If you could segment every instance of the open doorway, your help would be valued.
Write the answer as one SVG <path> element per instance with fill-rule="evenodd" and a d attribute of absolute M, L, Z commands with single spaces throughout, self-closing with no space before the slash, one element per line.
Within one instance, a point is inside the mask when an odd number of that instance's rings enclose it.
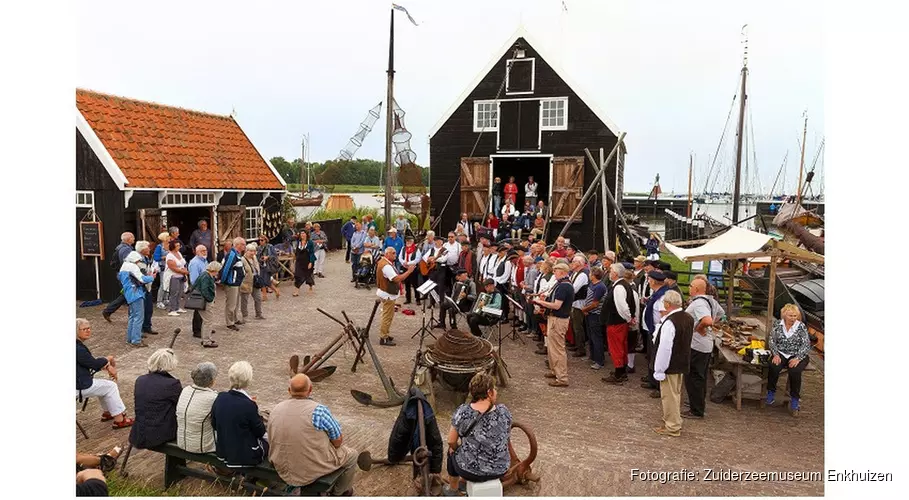
<path fill-rule="evenodd" d="M 211 212 L 211 207 L 199 206 L 201 207 L 190 207 L 170 208 L 166 209 L 166 215 L 168 228 L 173 227 L 179 228 L 179 238 L 182 242 L 184 247 L 181 253 L 185 256 L 191 258 L 195 250 L 188 247 L 191 235 L 198 227 L 199 220 L 205 219 L 208 223 L 209 229 L 212 229 Z"/>
<path fill-rule="evenodd" d="M 538 199 L 549 205 L 550 180 L 550 172 L 551 156 L 492 156 L 492 179 L 500 176 L 503 186 L 508 183 L 509 177 L 513 176 L 518 187 L 516 206 L 519 210 L 523 210 L 525 199 L 525 185 L 531 175 L 538 186 L 537 191 Z"/>

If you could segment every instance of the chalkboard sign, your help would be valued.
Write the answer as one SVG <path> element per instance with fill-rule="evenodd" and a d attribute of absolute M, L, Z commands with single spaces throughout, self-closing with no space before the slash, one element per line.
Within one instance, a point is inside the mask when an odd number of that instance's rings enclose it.
<path fill-rule="evenodd" d="M 80 250 L 82 258 L 91 257 L 100 257 L 103 261 L 103 238 L 102 223 L 99 221 L 84 221 L 80 223 Z"/>

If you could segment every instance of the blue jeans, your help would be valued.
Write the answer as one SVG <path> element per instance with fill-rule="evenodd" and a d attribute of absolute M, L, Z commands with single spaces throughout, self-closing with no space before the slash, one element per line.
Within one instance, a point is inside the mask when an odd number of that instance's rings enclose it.
<path fill-rule="evenodd" d="M 127 326 L 127 342 L 134 344 L 139 343 L 142 339 L 141 327 L 144 319 L 145 304 L 145 300 L 136 300 L 129 304 L 129 314 Z"/>
<path fill-rule="evenodd" d="M 154 298 L 150 292 L 147 292 L 144 298 L 144 313 L 142 325 L 142 332 L 148 332 L 152 331 L 152 325 L 151 323 L 154 310 Z"/>
<path fill-rule="evenodd" d="M 352 279 L 356 279 L 356 274 L 359 267 L 359 261 L 362 253 L 351 253 L 351 259 Z"/>
<path fill-rule="evenodd" d="M 605 358 L 604 335 L 600 314 L 590 314 L 586 316 L 587 324 L 587 332 L 588 340 L 591 346 L 591 360 L 601 366 L 605 366 Z"/>
<path fill-rule="evenodd" d="M 497 217 L 501 217 L 501 213 L 502 197 L 497 195 L 493 197 L 494 205 L 494 213 Z"/>

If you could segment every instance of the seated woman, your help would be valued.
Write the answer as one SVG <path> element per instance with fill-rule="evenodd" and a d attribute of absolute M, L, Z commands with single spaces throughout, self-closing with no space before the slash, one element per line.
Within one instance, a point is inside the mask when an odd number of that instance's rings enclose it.
<path fill-rule="evenodd" d="M 131 431 L 129 441 L 134 447 L 142 449 L 152 448 L 176 439 L 177 430 L 176 407 L 182 389 L 180 381 L 170 374 L 177 366 L 177 359 L 172 348 L 157 349 L 147 360 L 148 373 L 136 378 L 134 394 L 135 398 L 136 422 Z"/>
<path fill-rule="evenodd" d="M 212 421 L 212 408 L 218 393 L 213 387 L 217 372 L 216 366 L 210 362 L 201 362 L 191 373 L 192 385 L 183 388 L 178 400 L 176 408 L 177 431 L 176 442 L 178 447 L 191 453 L 207 453 L 215 451 L 215 442 Z"/>
<path fill-rule="evenodd" d="M 472 402 L 460 406 L 452 415 L 452 426 L 448 436 L 449 449 L 447 464 L 449 483 L 443 490 L 444 496 L 459 496 L 458 489 L 459 478 L 470 482 L 482 482 L 499 479 L 505 474 L 510 466 L 510 458 L 508 447 L 512 422 L 512 415 L 506 406 L 496 404 L 497 394 L 494 378 L 485 372 L 479 372 L 470 380 L 469 390 Z"/>
<path fill-rule="evenodd" d="M 795 304 L 789 303 L 784 306 L 781 311 L 781 320 L 775 323 L 770 335 L 769 348 L 773 356 L 770 364 L 767 388 L 766 405 L 774 405 L 776 388 L 780 372 L 788 366 L 788 378 L 790 401 L 789 409 L 792 416 L 798 416 L 802 373 L 809 363 L 808 355 L 811 345 L 806 327 L 801 321 L 801 312 Z"/>
<path fill-rule="evenodd" d="M 117 382 L 117 373 L 115 360 L 113 356 L 95 358 L 84 344 L 91 336 L 91 326 L 89 321 L 83 318 L 76 318 L 77 333 L 76 350 L 76 390 L 80 402 L 86 397 L 98 397 L 103 411 L 101 418 L 101 422 L 113 420 L 113 429 L 125 428 L 133 425 L 134 420 L 126 417 L 125 406 L 120 396 Z M 94 373 L 105 370 L 109 373 L 112 380 L 97 379 L 93 377 Z"/>
<path fill-rule="evenodd" d="M 259 465 L 267 455 L 266 427 L 258 411 L 258 406 L 246 390 L 252 380 L 253 370 L 248 361 L 238 361 L 229 368 L 228 376 L 231 387 L 229 391 L 218 394 L 212 408 L 212 422 L 216 435 L 216 454 L 229 467 L 249 467 Z"/>

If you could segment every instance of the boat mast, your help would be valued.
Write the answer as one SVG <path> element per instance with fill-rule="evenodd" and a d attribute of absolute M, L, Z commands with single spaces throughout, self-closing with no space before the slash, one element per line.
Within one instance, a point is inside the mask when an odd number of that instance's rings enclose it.
<path fill-rule="evenodd" d="M 393 198 L 392 189 L 392 141 L 394 108 L 393 91 L 394 67 L 394 9 L 390 9 L 390 26 L 389 53 L 387 75 L 387 95 L 386 100 L 387 106 L 386 129 L 386 151 L 385 194 L 385 202 L 384 213 L 386 229 L 391 222 L 391 210 Z"/>
<path fill-rule="evenodd" d="M 305 134 L 301 142 L 301 166 L 300 177 L 301 191 L 301 195 L 305 194 L 304 178 L 304 174 L 306 162 L 305 163 L 306 144 L 306 140 Z"/>
<path fill-rule="evenodd" d="M 743 133 L 745 114 L 745 108 L 747 99 L 746 88 L 747 75 L 748 71 L 747 66 L 747 35 L 745 41 L 745 47 L 742 71 L 741 86 L 739 97 L 740 101 L 737 131 L 736 165 L 733 198 L 733 208 L 732 219 L 733 225 L 738 224 L 739 220 L 740 189 L 741 177 L 742 155 Z M 742 27 L 742 34 L 744 35 L 747 24 Z"/>
<path fill-rule="evenodd" d="M 693 161 L 693 153 L 690 153 L 690 157 L 688 177 L 688 191 L 687 214 L 687 218 L 691 219 L 692 199 L 692 183 Z"/>
<path fill-rule="evenodd" d="M 802 186 L 804 162 L 805 158 L 806 145 L 807 123 L 808 117 L 806 108 L 803 114 L 804 119 L 803 134 L 801 148 L 801 156 L 798 180 L 798 185 L 796 203 L 798 207 L 801 201 L 802 193 Z"/>

